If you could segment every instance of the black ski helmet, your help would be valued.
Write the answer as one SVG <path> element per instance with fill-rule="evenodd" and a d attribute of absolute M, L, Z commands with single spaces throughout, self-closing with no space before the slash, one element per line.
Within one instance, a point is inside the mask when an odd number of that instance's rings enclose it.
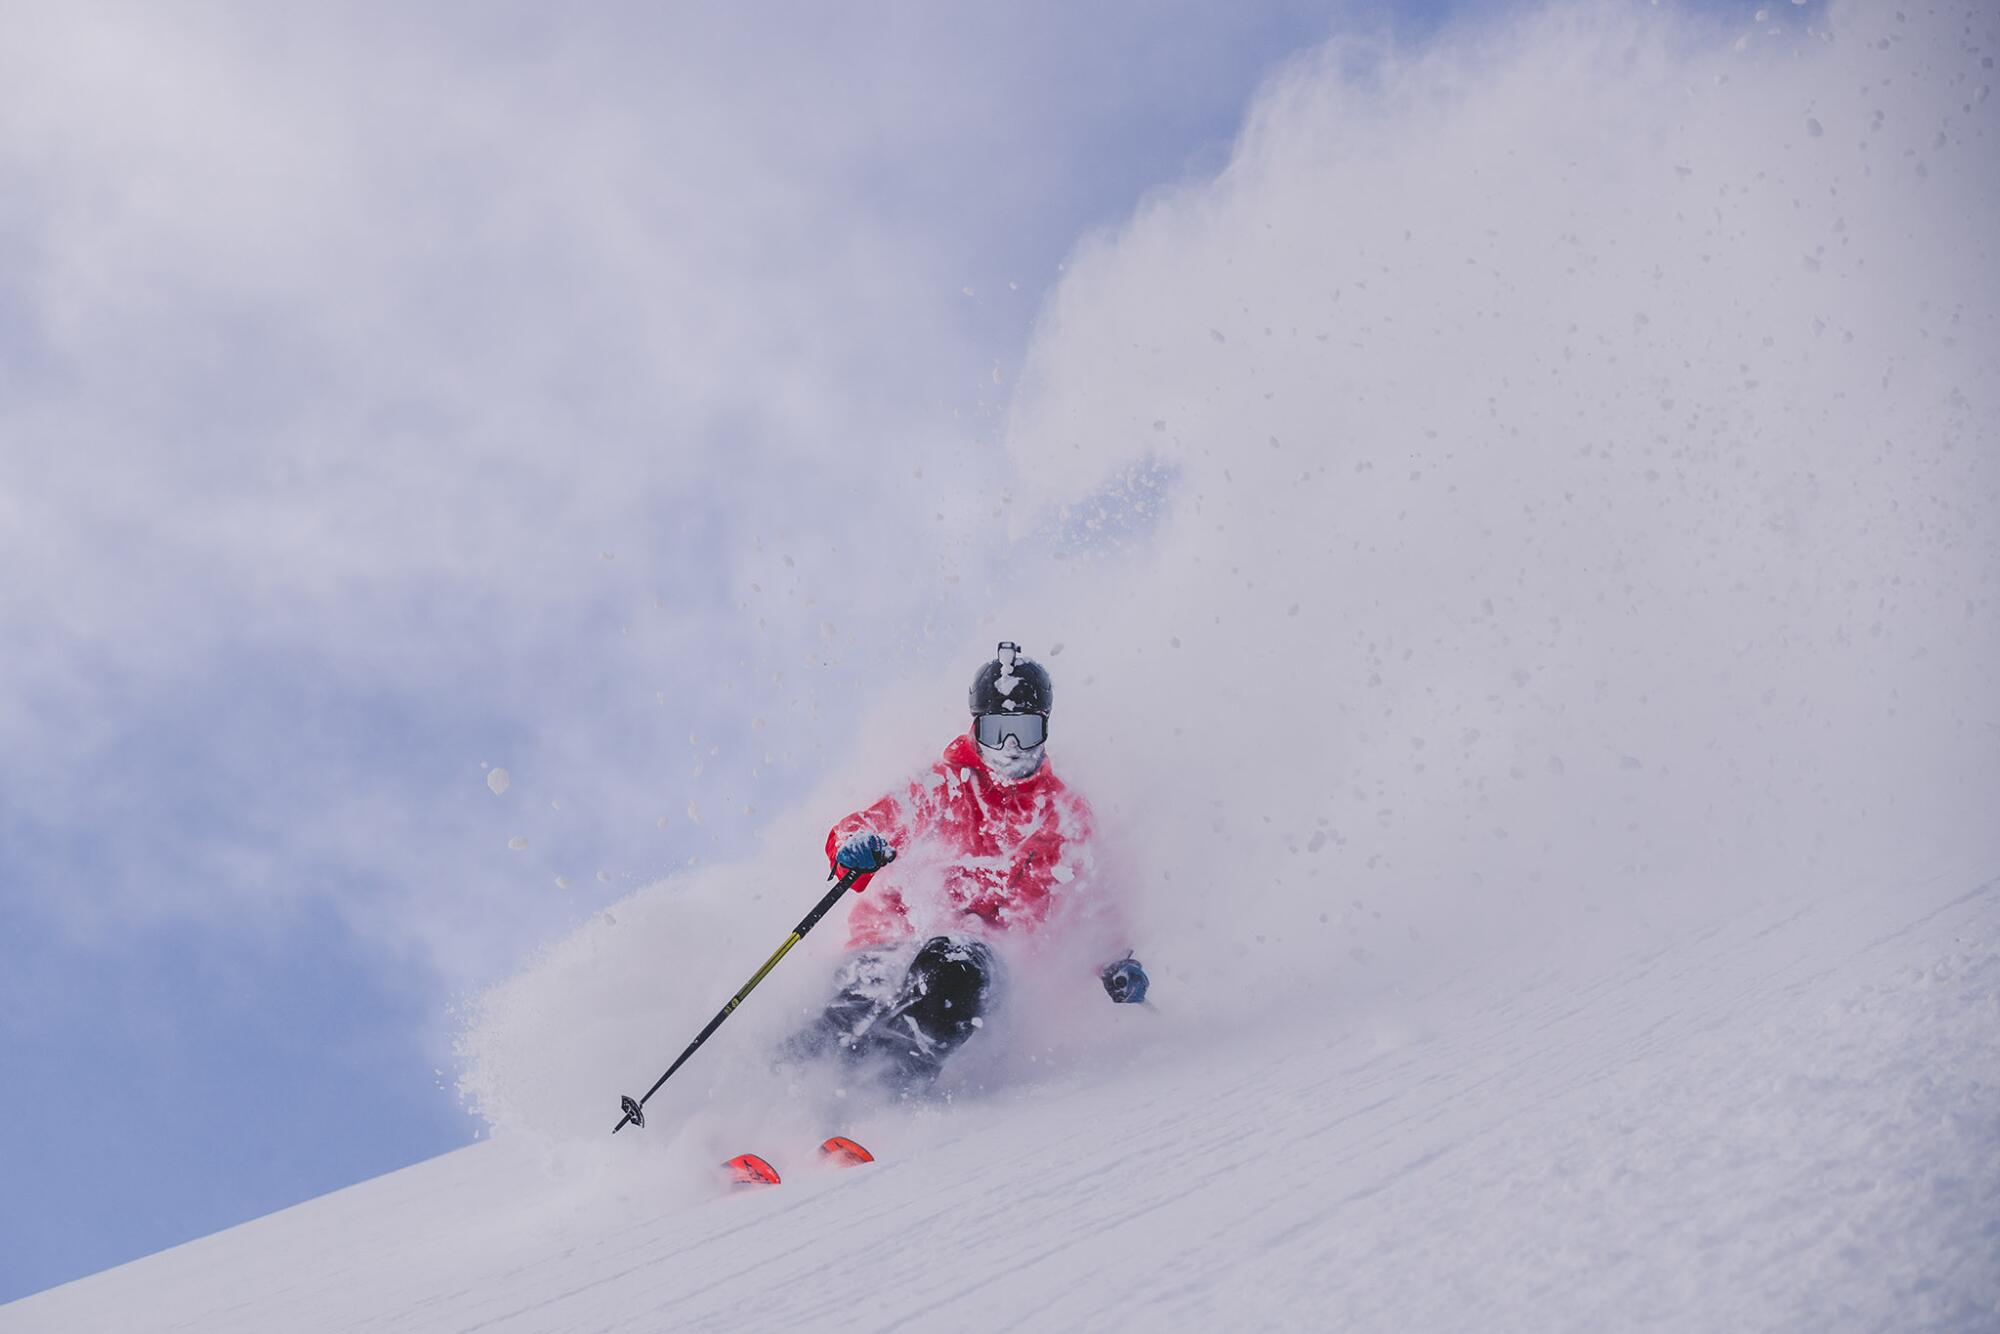
<path fill-rule="evenodd" d="M 1021 655 L 1019 644 L 1002 641 L 998 646 L 998 656 L 982 667 L 973 680 L 969 693 L 970 710 L 973 715 L 1036 713 L 1047 715 L 1051 710 L 1053 691 L 1049 674 L 1041 665 Z"/>

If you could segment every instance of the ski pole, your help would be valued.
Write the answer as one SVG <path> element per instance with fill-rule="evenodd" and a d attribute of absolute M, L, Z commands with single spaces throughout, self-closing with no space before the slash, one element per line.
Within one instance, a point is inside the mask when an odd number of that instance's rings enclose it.
<path fill-rule="evenodd" d="M 863 872 L 844 868 L 837 881 L 778 948 L 708 1023 L 681 1054 L 644 1095 L 636 1100 L 629 1096 L 621 1096 L 623 1117 L 614 1128 L 614 1135 L 628 1123 L 644 1128 L 643 1106 L 717 1029 L 750 992 L 771 972 L 788 951 L 802 939 L 832 907 Z"/>

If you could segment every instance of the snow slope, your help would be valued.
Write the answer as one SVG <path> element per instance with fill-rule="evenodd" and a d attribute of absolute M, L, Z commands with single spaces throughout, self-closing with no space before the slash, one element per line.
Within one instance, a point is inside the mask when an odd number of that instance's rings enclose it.
<path fill-rule="evenodd" d="M 882 1161 L 847 1173 L 816 1172 L 803 1142 L 756 1142 L 790 1177 L 769 1191 L 690 1201 L 672 1150 L 672 1100 L 646 1132 L 552 1158 L 523 1140 L 486 1143 L 0 1309 L 0 1330 L 491 1330 L 1159 1328 L 1991 1330 L 2000 1323 L 2000 884 L 1961 873 L 1896 888 L 1742 912 L 1676 934 L 1647 949 L 1508 980 L 1466 976 L 1419 998 L 1346 998 L 1266 1035 L 1207 1031 L 1164 994 L 1160 1014 L 1124 1013 L 1133 1049 L 1111 1068 L 1066 1073 L 917 1117 L 878 1113 L 857 1125 Z"/>

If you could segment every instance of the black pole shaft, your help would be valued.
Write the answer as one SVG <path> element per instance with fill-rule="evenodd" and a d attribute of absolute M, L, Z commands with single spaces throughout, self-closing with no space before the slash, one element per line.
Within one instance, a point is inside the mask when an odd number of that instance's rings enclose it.
<path fill-rule="evenodd" d="M 804 918 L 780 947 L 708 1023 L 681 1054 L 637 1102 L 640 1109 L 721 1025 L 741 1002 L 768 974 L 789 950 L 819 922 L 863 872 L 845 868 L 838 880 Z M 629 1109 L 614 1129 L 614 1135 L 635 1119 Z"/>
<path fill-rule="evenodd" d="M 851 887 L 853 882 L 863 873 L 856 870 L 844 868 L 840 877 L 827 893 L 801 921 L 794 930 L 794 935 L 803 938 L 820 921 Z"/>

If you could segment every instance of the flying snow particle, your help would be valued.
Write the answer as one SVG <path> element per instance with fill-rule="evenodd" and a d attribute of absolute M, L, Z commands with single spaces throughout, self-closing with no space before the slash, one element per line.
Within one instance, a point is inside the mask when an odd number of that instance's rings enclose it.
<path fill-rule="evenodd" d="M 508 790 L 511 780 L 508 771 L 504 768 L 495 768 L 488 773 L 486 780 L 487 785 L 494 795 L 502 795 Z"/>
<path fill-rule="evenodd" d="M 516 836 L 509 839 L 507 846 L 510 850 L 517 851 L 522 851 L 527 849 L 529 845 L 528 839 L 521 836 Z"/>

